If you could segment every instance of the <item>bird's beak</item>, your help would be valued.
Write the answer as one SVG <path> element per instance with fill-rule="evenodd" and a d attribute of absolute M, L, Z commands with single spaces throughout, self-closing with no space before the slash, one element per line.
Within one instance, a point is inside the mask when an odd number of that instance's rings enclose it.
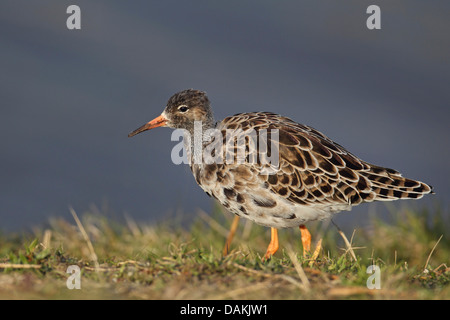
<path fill-rule="evenodd" d="M 161 115 L 147 123 L 128 134 L 128 137 L 131 137 L 140 133 L 144 131 L 152 129 L 157 127 L 164 126 L 166 125 L 167 119 L 162 115 Z"/>

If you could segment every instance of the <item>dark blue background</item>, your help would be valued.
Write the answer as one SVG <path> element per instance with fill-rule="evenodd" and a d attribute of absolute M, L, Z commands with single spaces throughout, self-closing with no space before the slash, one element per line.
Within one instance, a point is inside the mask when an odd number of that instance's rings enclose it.
<path fill-rule="evenodd" d="M 110 1 L 2 0 L 0 4 L 0 94 L 1 98 L 0 131 L 0 230 L 12 230 L 44 223 L 52 216 L 71 218 L 67 208 L 71 204 L 80 214 L 93 204 L 100 207 L 107 203 L 109 210 L 120 216 L 125 212 L 138 221 L 152 222 L 177 213 L 193 214 L 198 207 L 210 212 L 213 203 L 195 183 L 187 166 L 174 166 L 170 159 L 171 148 L 177 143 L 170 141 L 171 130 L 165 128 L 154 130 L 131 139 L 126 137 L 129 132 L 160 114 L 172 93 L 188 88 L 207 90 L 218 120 L 241 111 L 273 111 L 315 127 L 366 161 L 400 170 L 405 176 L 433 184 L 437 195 L 413 203 L 432 207 L 435 200 L 448 208 L 449 180 L 450 24 L 450 3 L 446 1 L 220 1 Z M 82 15 L 82 30 L 72 32 L 66 28 L 66 8 L 71 4 L 80 5 Z M 382 29 L 371 31 L 366 28 L 366 9 L 371 3 L 381 6 Z M 367 212 L 385 205 L 363 205 L 340 217 L 364 222 Z"/>

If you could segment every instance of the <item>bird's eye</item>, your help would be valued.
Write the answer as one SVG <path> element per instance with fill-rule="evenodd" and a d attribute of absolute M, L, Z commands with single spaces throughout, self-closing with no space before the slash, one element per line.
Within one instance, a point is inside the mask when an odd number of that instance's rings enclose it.
<path fill-rule="evenodd" d="M 188 109 L 189 108 L 185 105 L 182 105 L 178 107 L 178 110 L 182 112 L 186 112 Z"/>

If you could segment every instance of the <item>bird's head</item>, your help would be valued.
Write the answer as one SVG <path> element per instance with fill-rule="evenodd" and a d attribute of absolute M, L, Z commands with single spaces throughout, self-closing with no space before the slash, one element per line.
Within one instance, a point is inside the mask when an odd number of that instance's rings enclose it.
<path fill-rule="evenodd" d="M 214 122 L 214 120 L 209 100 L 205 92 L 192 89 L 187 89 L 175 94 L 169 99 L 165 108 L 161 115 L 152 120 L 130 133 L 127 137 L 131 137 L 142 132 L 158 127 L 168 127 L 176 129 L 185 129 L 192 133 L 193 131 L 195 121 L 201 121 L 203 126 L 210 127 Z"/>

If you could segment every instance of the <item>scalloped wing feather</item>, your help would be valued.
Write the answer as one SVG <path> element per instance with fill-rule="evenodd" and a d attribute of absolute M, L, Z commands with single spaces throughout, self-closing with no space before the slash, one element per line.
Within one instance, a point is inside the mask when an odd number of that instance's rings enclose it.
<path fill-rule="evenodd" d="M 358 158 L 314 128 L 296 123 L 289 118 L 266 112 L 257 112 L 236 115 L 224 119 L 219 126 L 220 130 L 233 129 L 249 130 L 274 129 L 279 129 L 279 170 L 274 174 L 259 174 L 260 179 L 269 185 L 269 189 L 274 193 L 292 203 L 307 206 L 321 207 L 325 210 L 335 212 L 347 209 L 351 206 L 366 202 L 378 200 L 384 201 L 411 198 L 420 198 L 425 194 L 432 192 L 432 188 L 425 183 L 402 177 L 400 173 L 394 170 L 370 164 Z M 252 166 L 252 172 L 261 172 L 263 165 L 259 162 L 252 164 L 244 164 Z M 271 137 L 269 134 L 267 140 L 269 146 Z"/>

